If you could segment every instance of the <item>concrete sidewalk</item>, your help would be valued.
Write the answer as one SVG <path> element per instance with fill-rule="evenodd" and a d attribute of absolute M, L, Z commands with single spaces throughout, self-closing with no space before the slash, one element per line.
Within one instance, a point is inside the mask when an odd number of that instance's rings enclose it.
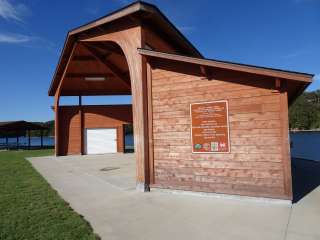
<path fill-rule="evenodd" d="M 96 156 L 48 157 L 33 158 L 29 160 L 33 165 L 72 207 L 76 211 L 83 216 L 90 222 L 96 233 L 104 239 L 158 240 L 169 239 L 209 239 L 222 240 L 226 239 L 251 240 L 320 240 L 320 188 L 316 189 L 292 207 L 286 204 L 240 200 L 166 193 L 160 192 L 140 193 L 135 190 L 135 163 L 133 154 L 111 154 Z"/>

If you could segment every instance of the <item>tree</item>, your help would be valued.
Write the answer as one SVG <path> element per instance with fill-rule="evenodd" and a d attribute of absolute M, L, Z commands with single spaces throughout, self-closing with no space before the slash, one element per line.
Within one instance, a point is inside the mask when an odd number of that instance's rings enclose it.
<path fill-rule="evenodd" d="M 308 130 L 315 129 L 320 129 L 320 90 L 316 91 L 303 93 L 294 103 L 289 110 L 289 125 L 290 129 Z"/>

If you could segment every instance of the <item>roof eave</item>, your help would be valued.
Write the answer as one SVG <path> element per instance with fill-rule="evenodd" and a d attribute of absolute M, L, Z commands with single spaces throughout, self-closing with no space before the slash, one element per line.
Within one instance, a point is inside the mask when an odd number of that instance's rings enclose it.
<path fill-rule="evenodd" d="M 56 87 L 54 85 L 55 79 L 56 79 L 59 68 L 59 67 L 61 64 L 62 59 L 66 48 L 67 43 L 69 42 L 70 32 L 68 32 L 65 40 L 64 45 L 61 51 L 57 66 L 56 67 L 53 77 L 51 81 L 50 86 L 48 92 L 48 96 L 52 96 L 56 95 L 54 93 L 56 89 Z"/>
<path fill-rule="evenodd" d="M 90 29 L 103 24 L 111 22 L 126 16 L 142 10 L 146 11 L 147 9 L 143 7 L 142 3 L 140 2 L 135 2 L 133 3 L 106 15 L 100 18 L 81 26 L 71 30 L 69 33 L 70 35 L 74 35 Z"/>
<path fill-rule="evenodd" d="M 147 49 L 138 49 L 138 52 L 142 55 L 152 57 L 159 58 L 176 61 L 200 65 L 211 67 L 215 67 L 224 69 L 229 70 L 244 72 L 263 75 L 267 76 L 280 78 L 310 83 L 313 81 L 314 74 L 302 73 L 295 72 L 283 70 L 269 68 L 257 66 L 248 65 L 236 63 L 226 62 L 216 60 L 199 58 L 191 57 L 182 55 L 160 52 Z"/>

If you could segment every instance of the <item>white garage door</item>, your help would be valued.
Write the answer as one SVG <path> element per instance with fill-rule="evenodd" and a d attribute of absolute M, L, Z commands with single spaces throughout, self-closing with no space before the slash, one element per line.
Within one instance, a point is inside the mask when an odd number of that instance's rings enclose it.
<path fill-rule="evenodd" d="M 112 153 L 116 153 L 117 151 L 117 133 L 116 128 L 100 128 L 98 129 L 86 129 L 86 154 L 97 154 Z"/>

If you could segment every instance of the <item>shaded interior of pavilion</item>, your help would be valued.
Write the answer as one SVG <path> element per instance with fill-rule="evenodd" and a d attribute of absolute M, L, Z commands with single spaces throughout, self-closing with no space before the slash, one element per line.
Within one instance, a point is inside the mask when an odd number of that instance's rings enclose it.
<path fill-rule="evenodd" d="M 119 46 L 112 42 L 82 42 L 78 43 L 74 49 L 70 54 L 70 61 L 65 72 L 57 72 L 56 75 L 61 78 L 62 84 L 60 92 L 60 96 L 99 96 L 122 95 L 131 95 L 131 84 L 128 66 L 125 55 Z M 61 59 L 61 62 L 65 61 L 69 61 L 69 59 Z"/>
<path fill-rule="evenodd" d="M 56 76 L 61 77 L 61 88 L 60 88 L 58 105 L 53 107 L 53 109 L 66 105 L 82 106 L 91 105 L 108 105 L 131 104 L 131 82 L 129 69 L 125 54 L 117 43 L 109 41 L 96 41 L 84 42 L 79 41 L 70 53 L 69 59 L 60 59 L 61 62 L 65 61 L 67 68 L 60 72 L 56 72 Z M 125 152 L 134 152 L 133 135 L 133 125 L 129 124 L 125 126 Z M 54 88 L 58 86 L 50 86 Z"/>

